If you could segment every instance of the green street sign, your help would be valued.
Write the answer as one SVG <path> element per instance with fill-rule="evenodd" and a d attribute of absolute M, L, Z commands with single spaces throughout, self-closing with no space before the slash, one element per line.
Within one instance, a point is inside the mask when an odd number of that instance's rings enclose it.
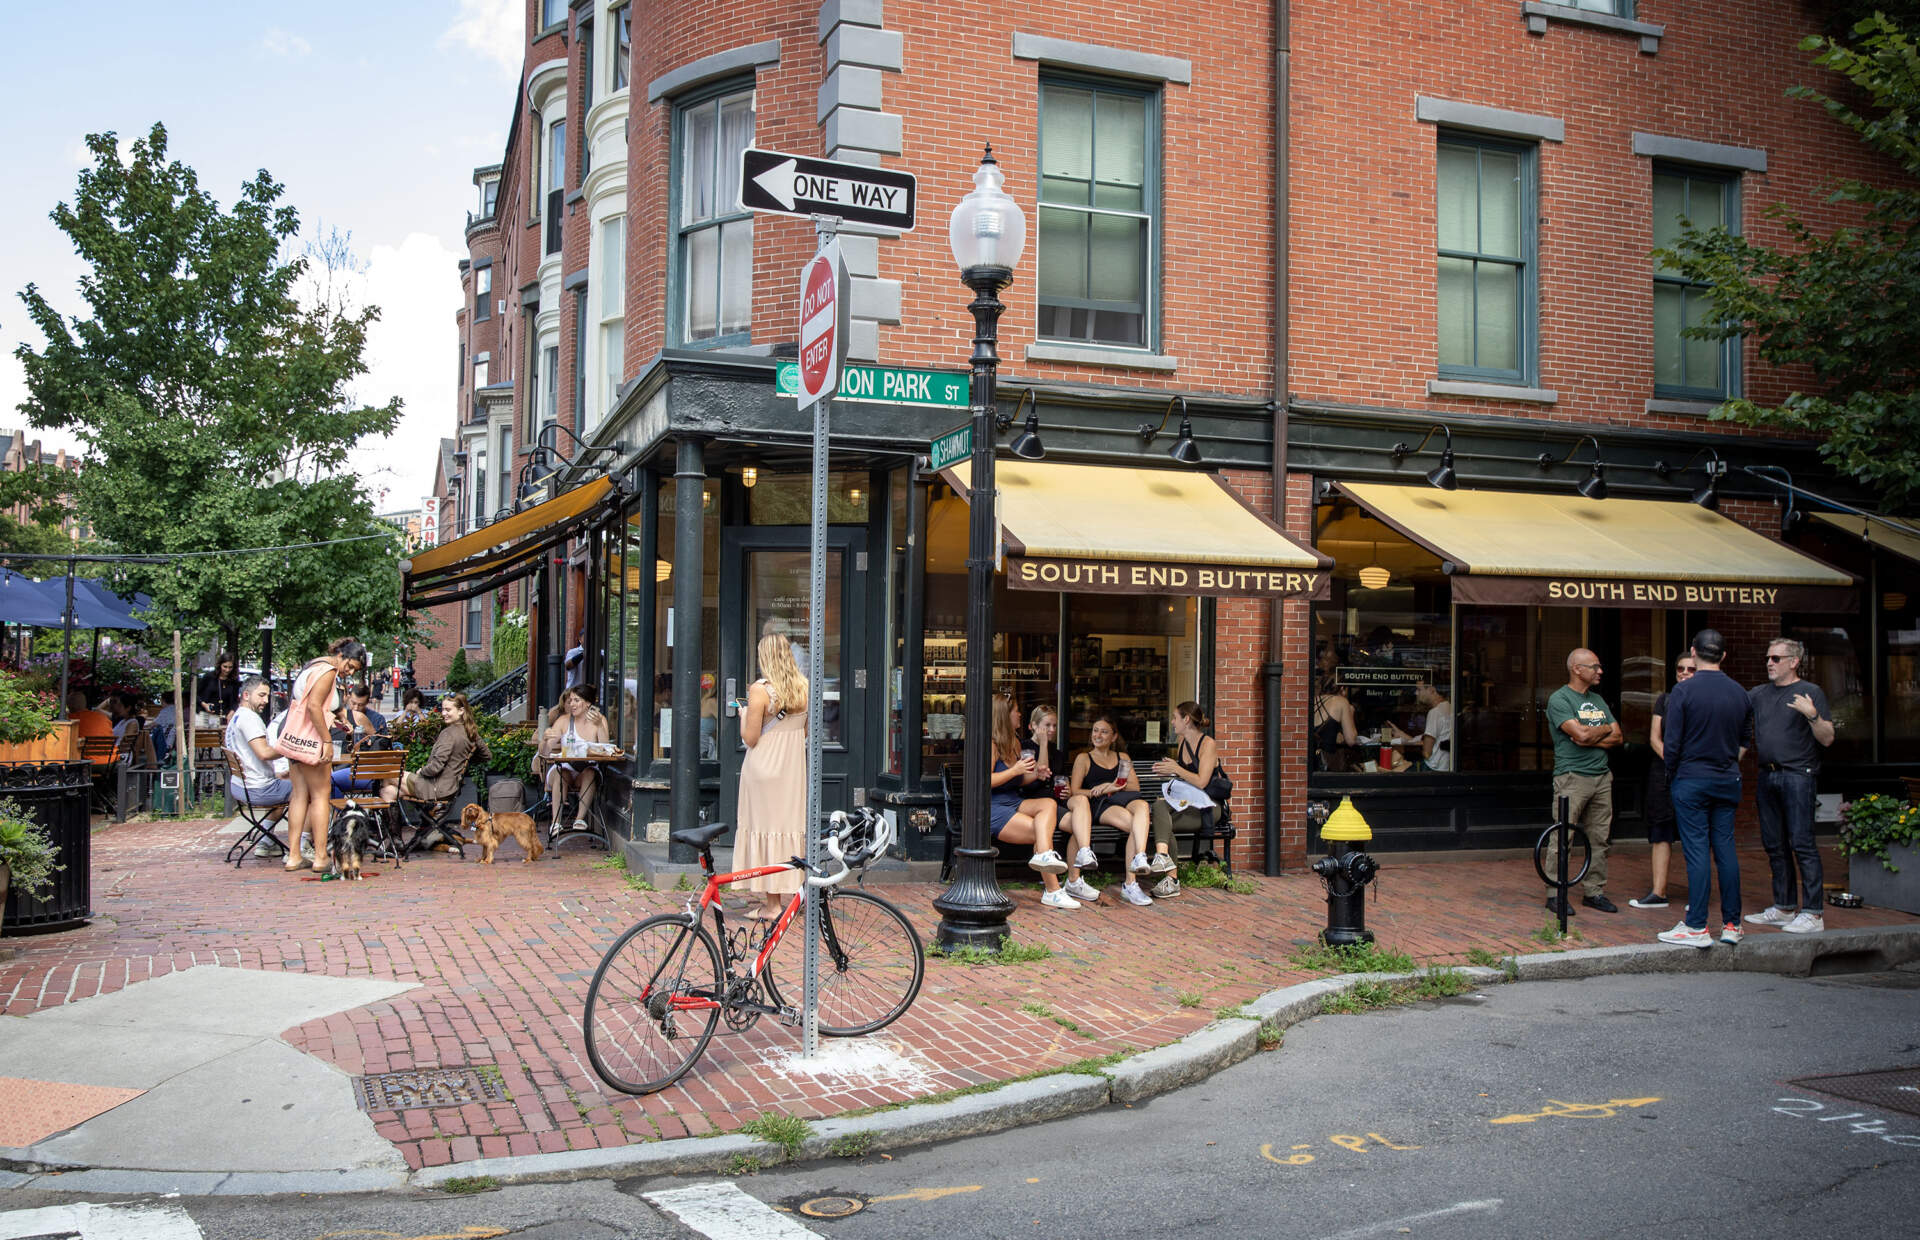
<path fill-rule="evenodd" d="M 842 367 L 840 385 L 834 399 L 948 409 L 967 409 L 971 403 L 968 374 L 926 369 L 847 365 Z M 783 361 L 778 364 L 776 375 L 776 395 L 797 398 L 799 393 L 799 369 L 797 361 Z"/>
<path fill-rule="evenodd" d="M 932 440 L 930 459 L 932 471 L 938 471 L 970 458 L 973 453 L 973 426 L 968 422 Z"/>

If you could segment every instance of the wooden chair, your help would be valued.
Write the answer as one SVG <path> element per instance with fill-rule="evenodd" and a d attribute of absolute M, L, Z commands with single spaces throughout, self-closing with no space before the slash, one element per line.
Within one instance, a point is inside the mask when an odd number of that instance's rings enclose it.
<path fill-rule="evenodd" d="M 196 798 L 210 791 L 216 791 L 224 786 L 228 770 L 238 770 L 232 764 L 225 748 L 225 734 L 223 729 L 215 727 L 196 727 L 191 729 L 196 777 Z"/>
<path fill-rule="evenodd" d="M 288 803 L 287 798 L 271 799 L 263 797 L 257 801 L 241 780 L 241 796 L 235 797 L 235 805 L 239 813 L 249 824 L 249 830 L 227 851 L 226 860 L 237 868 L 257 844 L 270 843 L 279 849 L 279 855 L 286 855 L 287 844 L 272 829 L 280 820 Z M 224 747 L 219 750 L 220 761 L 228 771 L 237 773 L 245 769 L 238 757 Z M 273 813 L 277 808 L 282 814 Z"/>
<path fill-rule="evenodd" d="M 381 783 L 399 783 L 404 775 L 405 749 L 378 749 L 362 748 L 354 753 L 349 771 L 350 785 L 348 794 L 330 799 L 331 808 L 336 812 L 351 808 L 373 811 L 379 834 L 377 852 L 392 859 L 397 867 L 403 859 L 395 827 L 395 806 L 381 797 L 379 790 Z M 374 787 L 366 792 L 353 792 L 353 786 L 369 781 Z"/>
<path fill-rule="evenodd" d="M 1920 777 L 1902 776 L 1905 787 L 1908 801 L 1913 804 L 1920 805 Z"/>

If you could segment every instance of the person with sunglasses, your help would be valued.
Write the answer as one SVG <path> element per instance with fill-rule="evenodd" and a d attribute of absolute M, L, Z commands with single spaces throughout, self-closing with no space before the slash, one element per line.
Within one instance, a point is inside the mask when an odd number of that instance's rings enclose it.
<path fill-rule="evenodd" d="M 1678 840 L 1677 824 L 1664 764 L 1664 724 L 1669 694 L 1664 692 L 1656 698 L 1652 709 L 1650 744 L 1656 758 L 1648 767 L 1643 798 L 1643 819 L 1647 824 L 1650 846 L 1651 882 L 1648 894 L 1629 901 L 1630 906 L 1641 909 L 1658 909 L 1670 906 L 1665 893 L 1669 875 L 1672 845 Z M 1675 687 L 1694 675 L 1697 665 L 1691 653 L 1680 656 L 1675 665 Z"/>
<path fill-rule="evenodd" d="M 1799 641 L 1778 637 L 1769 643 L 1766 659 L 1768 683 L 1750 688 L 1756 756 L 1759 768 L 1756 796 L 1761 838 L 1771 869 L 1773 902 L 1765 911 L 1747 916 L 1748 923 L 1777 927 L 1792 934 L 1824 931 L 1823 863 L 1814 836 L 1814 815 L 1821 749 L 1832 744 L 1836 732 L 1829 705 L 1821 686 L 1798 676 L 1806 651 Z"/>

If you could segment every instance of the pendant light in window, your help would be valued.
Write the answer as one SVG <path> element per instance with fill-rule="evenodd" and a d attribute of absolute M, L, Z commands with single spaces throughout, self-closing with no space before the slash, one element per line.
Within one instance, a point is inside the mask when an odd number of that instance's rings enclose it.
<path fill-rule="evenodd" d="M 1383 589 L 1390 585 L 1392 579 L 1390 570 L 1379 563 L 1378 546 L 1377 542 L 1372 544 L 1373 552 L 1370 563 L 1359 570 L 1358 577 L 1362 587 L 1371 590 Z"/>

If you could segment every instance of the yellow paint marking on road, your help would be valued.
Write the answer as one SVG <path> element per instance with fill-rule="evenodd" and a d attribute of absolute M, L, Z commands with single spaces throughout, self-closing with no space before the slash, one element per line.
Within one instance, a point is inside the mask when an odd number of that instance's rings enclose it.
<path fill-rule="evenodd" d="M 1581 1119 L 1588 1118 L 1611 1118 L 1619 1115 L 1619 1108 L 1636 1108 L 1660 1101 L 1660 1096 L 1643 1098 L 1611 1099 L 1604 1103 L 1590 1104 L 1572 1103 L 1550 1099 L 1542 1110 L 1532 1113 L 1519 1113 L 1493 1118 L 1488 1122 L 1494 1124 L 1531 1123 L 1541 1118 L 1558 1117 Z"/>
<path fill-rule="evenodd" d="M 1304 1165 L 1312 1163 L 1315 1159 L 1314 1155 L 1298 1153 L 1282 1157 L 1273 1153 L 1273 1145 L 1264 1143 L 1260 1148 L 1261 1156 L 1271 1162 L 1283 1165 Z"/>
<path fill-rule="evenodd" d="M 869 1198 L 869 1203 L 909 1200 L 920 1202 L 928 1202 L 955 1195 L 982 1190 L 982 1185 L 961 1186 L 917 1189 L 897 1194 Z M 1030 1179 L 1026 1182 L 1037 1183 L 1037 1179 Z"/>
<path fill-rule="evenodd" d="M 1413 1145 L 1399 1145 L 1389 1141 L 1377 1133 L 1370 1132 L 1365 1135 L 1388 1149 L 1404 1151 L 1418 1150 L 1424 1147 Z"/>

